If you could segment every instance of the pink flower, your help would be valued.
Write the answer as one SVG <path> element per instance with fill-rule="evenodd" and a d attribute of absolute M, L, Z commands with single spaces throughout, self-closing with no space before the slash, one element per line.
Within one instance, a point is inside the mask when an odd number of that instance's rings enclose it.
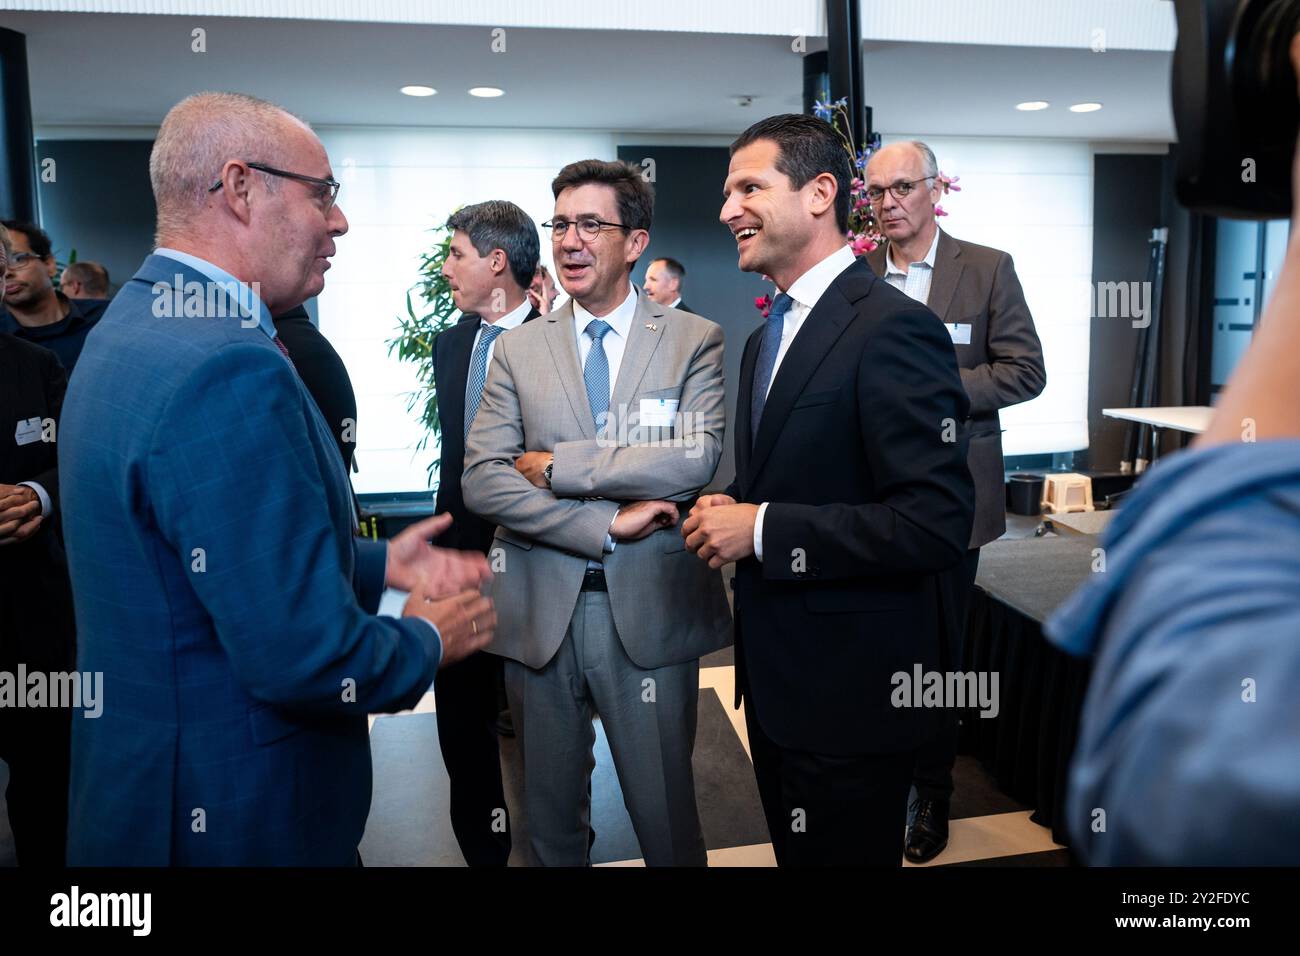
<path fill-rule="evenodd" d="M 936 204 L 935 209 L 935 218 L 943 217 L 949 215 L 940 205 Z"/>
<path fill-rule="evenodd" d="M 853 238 L 851 245 L 852 252 L 855 257 L 859 257 L 873 251 L 878 246 L 869 235 L 863 234 Z"/>
<path fill-rule="evenodd" d="M 760 310 L 764 318 L 768 317 L 773 301 L 769 293 L 760 297 L 756 297 L 754 301 L 755 307 Z"/>

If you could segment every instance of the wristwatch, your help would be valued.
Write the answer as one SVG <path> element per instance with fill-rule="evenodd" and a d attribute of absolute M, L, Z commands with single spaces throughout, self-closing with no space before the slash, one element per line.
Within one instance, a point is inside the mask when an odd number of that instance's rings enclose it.
<path fill-rule="evenodd" d="M 548 488 L 552 487 L 552 480 L 554 459 L 552 458 L 545 467 L 543 474 Z"/>

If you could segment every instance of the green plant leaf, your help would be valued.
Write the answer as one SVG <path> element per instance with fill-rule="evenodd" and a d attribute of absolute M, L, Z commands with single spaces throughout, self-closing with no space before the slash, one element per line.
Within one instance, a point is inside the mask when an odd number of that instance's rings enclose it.
<path fill-rule="evenodd" d="M 430 230 L 434 238 L 432 247 L 421 254 L 418 261 L 418 277 L 406 294 L 406 316 L 398 316 L 398 333 L 388 343 L 390 356 L 395 353 L 399 361 L 415 363 L 419 387 L 408 394 L 407 411 L 415 413 L 426 431 L 414 450 L 419 453 L 429 447 L 431 439 L 436 448 L 441 448 L 440 423 L 432 357 L 433 340 L 437 334 L 456 323 L 456 310 L 449 283 L 442 274 L 442 267 L 449 253 L 451 232 L 442 225 Z M 429 487 L 435 487 L 441 461 L 440 454 L 427 465 Z"/>

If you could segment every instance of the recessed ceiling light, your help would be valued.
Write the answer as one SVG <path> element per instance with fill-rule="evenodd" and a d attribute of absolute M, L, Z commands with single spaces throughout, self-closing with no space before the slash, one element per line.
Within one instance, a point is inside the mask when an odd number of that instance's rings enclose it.
<path fill-rule="evenodd" d="M 469 94 L 477 97 L 488 98 L 499 97 L 504 94 L 504 90 L 494 87 L 475 87 L 468 90 Z"/>
<path fill-rule="evenodd" d="M 1020 111 L 1037 111 L 1047 109 L 1050 104 L 1046 101 L 1029 101 L 1017 104 L 1015 108 Z"/>
<path fill-rule="evenodd" d="M 1094 112 L 1102 109 L 1102 104 L 1095 102 L 1073 104 L 1069 108 L 1070 112 L 1083 113 Z"/>
<path fill-rule="evenodd" d="M 437 91 L 433 87 L 418 85 L 408 85 L 401 88 L 400 92 L 408 96 L 421 97 L 425 97 L 435 95 Z"/>

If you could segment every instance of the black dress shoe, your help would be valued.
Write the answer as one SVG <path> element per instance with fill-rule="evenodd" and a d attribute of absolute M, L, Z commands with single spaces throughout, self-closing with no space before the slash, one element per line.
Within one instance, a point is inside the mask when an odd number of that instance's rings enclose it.
<path fill-rule="evenodd" d="M 907 860 L 913 863 L 925 863 L 937 857 L 947 846 L 949 835 L 949 802 L 945 800 L 917 799 L 910 808 L 914 811 L 913 821 L 906 831 L 904 854 Z"/>

